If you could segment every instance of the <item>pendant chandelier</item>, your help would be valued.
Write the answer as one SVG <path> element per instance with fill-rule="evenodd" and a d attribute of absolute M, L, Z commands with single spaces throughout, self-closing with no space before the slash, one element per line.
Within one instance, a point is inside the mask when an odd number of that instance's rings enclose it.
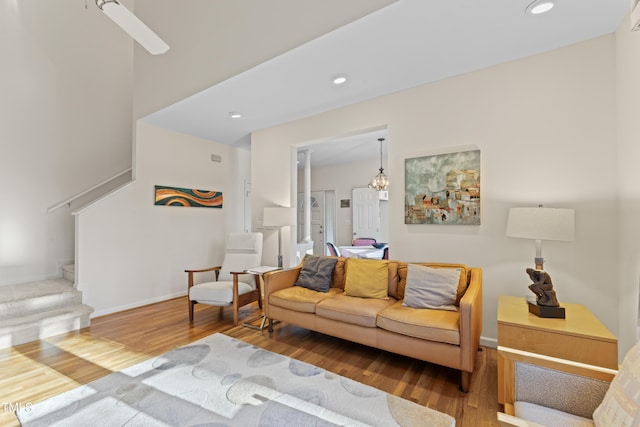
<path fill-rule="evenodd" d="M 369 188 L 372 188 L 378 191 L 384 191 L 388 190 L 389 185 L 389 181 L 387 177 L 384 173 L 384 170 L 382 166 L 382 143 L 386 138 L 379 138 L 378 141 L 380 141 L 380 167 L 379 172 L 372 180 L 369 185 Z"/>

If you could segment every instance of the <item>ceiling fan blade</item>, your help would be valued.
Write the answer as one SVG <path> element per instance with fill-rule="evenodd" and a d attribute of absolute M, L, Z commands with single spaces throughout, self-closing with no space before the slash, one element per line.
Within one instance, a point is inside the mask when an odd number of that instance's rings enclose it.
<path fill-rule="evenodd" d="M 142 46 L 153 55 L 162 54 L 169 50 L 169 45 L 165 42 L 127 8 L 115 0 L 96 0 L 96 5 L 110 18 Z"/>

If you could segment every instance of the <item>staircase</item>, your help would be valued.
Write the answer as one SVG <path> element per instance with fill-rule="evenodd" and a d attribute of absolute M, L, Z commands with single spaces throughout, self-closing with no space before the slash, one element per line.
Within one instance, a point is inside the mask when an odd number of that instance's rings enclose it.
<path fill-rule="evenodd" d="M 14 285 L 0 286 L 0 349 L 88 327 L 90 322 L 89 316 L 93 312 L 93 308 L 82 303 L 82 292 L 74 287 L 74 264 L 62 266 L 62 278 L 46 280 Z"/>

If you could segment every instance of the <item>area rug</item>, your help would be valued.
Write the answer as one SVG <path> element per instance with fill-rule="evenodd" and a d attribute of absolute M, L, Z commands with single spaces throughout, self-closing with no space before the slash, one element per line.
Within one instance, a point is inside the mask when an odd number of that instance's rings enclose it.
<path fill-rule="evenodd" d="M 308 364 L 254 346 L 222 334 L 216 334 L 102 378 L 17 412 L 18 419 L 24 427 L 49 426 L 195 426 L 207 427 L 241 426 L 454 426 L 456 421 L 452 417 Z"/>

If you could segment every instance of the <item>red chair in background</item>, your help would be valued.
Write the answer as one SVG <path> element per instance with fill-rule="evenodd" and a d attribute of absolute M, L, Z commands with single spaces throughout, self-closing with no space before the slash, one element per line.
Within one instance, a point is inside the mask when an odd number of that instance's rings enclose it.
<path fill-rule="evenodd" d="M 352 241 L 352 246 L 369 246 L 377 242 L 375 238 L 357 238 Z"/>

